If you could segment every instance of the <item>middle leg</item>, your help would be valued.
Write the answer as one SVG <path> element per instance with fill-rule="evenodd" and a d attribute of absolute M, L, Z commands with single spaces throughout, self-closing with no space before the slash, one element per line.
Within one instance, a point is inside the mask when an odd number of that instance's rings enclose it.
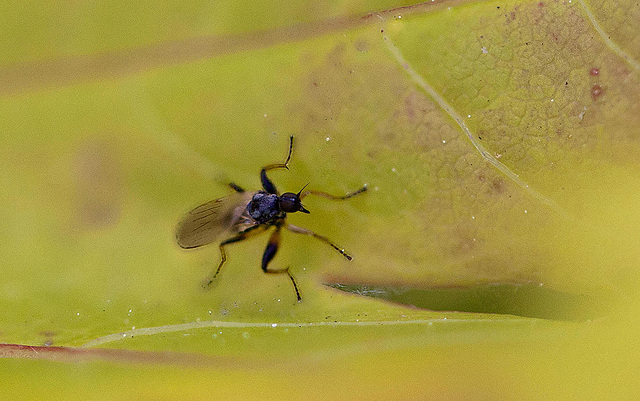
<path fill-rule="evenodd" d="M 353 259 L 345 250 L 334 243 L 328 238 L 312 231 L 307 229 L 290 224 L 287 224 L 286 227 L 289 231 L 299 234 L 308 235 L 318 239 L 326 243 L 332 247 L 347 259 L 350 261 Z"/>

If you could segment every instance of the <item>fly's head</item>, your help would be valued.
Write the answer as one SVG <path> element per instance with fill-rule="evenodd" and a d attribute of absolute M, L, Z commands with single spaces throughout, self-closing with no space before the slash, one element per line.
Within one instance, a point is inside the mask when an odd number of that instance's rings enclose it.
<path fill-rule="evenodd" d="M 301 202 L 300 196 L 300 192 L 296 194 L 288 192 L 281 195 L 279 199 L 279 205 L 281 210 L 286 213 L 293 213 L 298 211 L 309 214 L 310 212 L 306 209 L 304 207 Z"/>

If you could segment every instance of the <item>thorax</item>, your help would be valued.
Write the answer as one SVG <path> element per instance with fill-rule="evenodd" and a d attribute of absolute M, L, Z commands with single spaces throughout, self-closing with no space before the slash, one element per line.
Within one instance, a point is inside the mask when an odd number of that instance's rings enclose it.
<path fill-rule="evenodd" d="M 280 210 L 278 199 L 278 195 L 270 194 L 264 191 L 259 191 L 253 196 L 246 209 L 249 215 L 259 224 L 267 224 L 280 218 L 284 218 L 286 214 Z"/>

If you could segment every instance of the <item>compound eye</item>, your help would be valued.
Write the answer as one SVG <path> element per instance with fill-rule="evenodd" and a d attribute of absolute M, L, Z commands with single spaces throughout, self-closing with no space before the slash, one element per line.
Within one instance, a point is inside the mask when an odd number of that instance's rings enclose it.
<path fill-rule="evenodd" d="M 300 210 L 300 201 L 297 195 L 292 193 L 284 193 L 281 197 L 280 202 L 280 206 L 281 210 L 287 213 L 291 213 L 296 212 Z"/>

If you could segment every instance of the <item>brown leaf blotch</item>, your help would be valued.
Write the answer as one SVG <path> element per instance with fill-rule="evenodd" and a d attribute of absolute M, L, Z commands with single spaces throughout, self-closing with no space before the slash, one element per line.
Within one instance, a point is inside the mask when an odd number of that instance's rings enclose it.
<path fill-rule="evenodd" d="M 602 87 L 598 84 L 594 84 L 591 89 L 591 94 L 592 98 L 594 101 L 598 99 L 603 93 L 604 91 Z"/>

